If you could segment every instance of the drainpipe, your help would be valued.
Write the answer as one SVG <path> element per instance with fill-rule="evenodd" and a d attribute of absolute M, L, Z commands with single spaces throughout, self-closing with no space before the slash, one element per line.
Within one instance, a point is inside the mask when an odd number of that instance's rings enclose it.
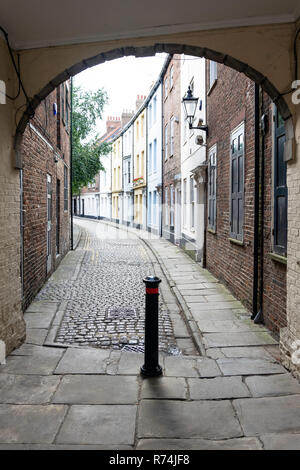
<path fill-rule="evenodd" d="M 73 118 L 72 120 L 73 104 L 73 80 L 71 76 L 71 84 L 70 82 L 71 90 L 71 94 L 70 92 L 71 97 L 71 101 L 70 106 L 71 104 L 70 121 L 70 202 L 71 222 L 70 230 L 71 240 L 71 250 L 75 249 L 74 248 L 73 227 L 73 202 L 72 195 L 73 197 L 72 190 L 72 181 L 73 183 L 72 172 L 73 169 L 72 164 L 72 152 L 73 148 L 72 141 L 72 126 Z"/>
<path fill-rule="evenodd" d="M 164 198 L 164 157 L 165 159 L 164 150 L 164 112 L 163 85 L 164 81 L 162 76 L 161 81 L 161 101 L 162 105 L 161 110 L 161 204 L 160 225 L 160 237 L 164 236 L 163 235 L 163 212 L 164 208 L 163 204 Z"/>
<path fill-rule="evenodd" d="M 259 156 L 259 85 L 255 84 L 255 150 L 254 159 L 255 157 L 254 176 L 254 236 L 253 269 L 253 289 L 252 310 L 252 314 L 251 319 L 254 320 L 257 314 L 258 288 L 258 273 L 259 255 L 258 251 L 259 239 L 259 172 L 260 173 L 259 169 L 260 165 Z"/>
<path fill-rule="evenodd" d="M 145 138 L 146 142 L 145 157 L 146 171 L 146 225 L 145 230 L 148 231 L 148 104 L 145 109 L 145 132 L 146 134 Z"/>
<path fill-rule="evenodd" d="M 259 128 L 259 139 L 260 173 L 259 184 L 260 188 L 260 211 L 259 232 L 260 230 L 259 243 L 260 247 L 259 252 L 259 267 L 260 265 L 259 274 L 259 309 L 258 313 L 254 316 L 254 323 L 259 324 L 264 323 L 263 308 L 264 270 L 264 202 L 264 179 L 265 175 L 264 148 L 264 137 L 266 130 L 266 115 L 264 115 L 263 96 L 263 92 L 260 86 L 259 88 L 259 117 L 261 117 Z"/>
<path fill-rule="evenodd" d="M 20 174 L 19 172 L 20 180 L 20 242 L 21 240 L 20 247 L 20 271 L 21 279 L 22 297 L 22 301 L 24 301 L 24 225 L 25 227 L 24 220 L 25 212 L 26 212 L 24 208 L 23 189 L 23 169 L 20 169 Z"/>

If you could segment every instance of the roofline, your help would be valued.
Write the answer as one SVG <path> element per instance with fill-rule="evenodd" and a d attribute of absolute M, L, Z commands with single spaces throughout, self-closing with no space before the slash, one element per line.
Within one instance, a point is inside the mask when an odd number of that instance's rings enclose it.
<path fill-rule="evenodd" d="M 173 55 L 174 54 L 168 54 L 166 58 L 161 71 L 159 75 L 159 77 L 155 83 L 152 87 L 146 99 L 131 119 L 122 129 L 122 130 L 118 136 L 113 140 L 111 141 L 113 142 L 123 135 L 129 128 L 134 122 L 141 113 L 142 113 L 149 103 L 154 94 L 163 80 L 163 78 L 170 63 L 172 59 Z"/>

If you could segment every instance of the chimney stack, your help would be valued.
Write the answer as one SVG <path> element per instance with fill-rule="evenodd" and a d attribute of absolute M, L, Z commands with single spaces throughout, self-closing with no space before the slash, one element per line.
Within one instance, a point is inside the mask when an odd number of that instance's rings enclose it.
<path fill-rule="evenodd" d="M 136 106 L 136 111 L 138 111 L 138 110 L 144 102 L 146 98 L 146 96 L 142 95 L 137 95 Z"/>
<path fill-rule="evenodd" d="M 133 116 L 134 115 L 134 111 L 128 110 L 123 110 L 121 117 L 121 124 L 122 128 L 128 123 Z"/>
<path fill-rule="evenodd" d="M 107 116 L 106 125 L 107 133 L 108 133 L 117 128 L 121 126 L 121 121 L 120 117 L 115 117 L 109 116 L 108 118 Z"/>

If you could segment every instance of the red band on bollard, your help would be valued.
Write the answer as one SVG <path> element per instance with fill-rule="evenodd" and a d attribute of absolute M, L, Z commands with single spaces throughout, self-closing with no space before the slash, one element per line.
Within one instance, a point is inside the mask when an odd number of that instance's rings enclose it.
<path fill-rule="evenodd" d="M 157 288 L 146 288 L 146 294 L 157 294 L 159 293 L 159 289 Z"/>

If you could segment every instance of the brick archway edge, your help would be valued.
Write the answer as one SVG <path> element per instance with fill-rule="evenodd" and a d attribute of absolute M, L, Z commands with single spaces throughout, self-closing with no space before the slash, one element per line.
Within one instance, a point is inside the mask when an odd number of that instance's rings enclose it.
<path fill-rule="evenodd" d="M 292 115 L 284 98 L 268 79 L 268 78 L 247 64 L 228 55 L 217 52 L 211 49 L 188 45 L 172 44 L 164 44 L 158 43 L 152 46 L 132 47 L 117 48 L 110 51 L 101 53 L 95 56 L 85 59 L 62 72 L 54 78 L 37 94 L 33 98 L 23 114 L 17 126 L 14 143 L 15 155 L 15 168 L 22 168 L 22 158 L 20 148 L 22 136 L 34 110 L 52 91 L 65 81 L 88 68 L 98 65 L 107 61 L 129 56 L 142 57 L 154 56 L 156 53 L 181 54 L 205 58 L 225 65 L 239 72 L 244 74 L 262 87 L 276 105 L 285 122 L 286 134 L 286 141 L 285 150 L 286 154 L 293 156 L 294 152 L 293 146 L 294 134 Z"/>

